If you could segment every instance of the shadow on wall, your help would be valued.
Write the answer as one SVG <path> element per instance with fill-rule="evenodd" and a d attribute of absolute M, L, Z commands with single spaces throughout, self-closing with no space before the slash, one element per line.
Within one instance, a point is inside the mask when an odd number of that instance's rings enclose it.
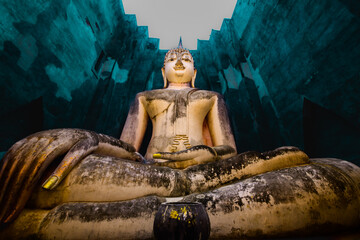
<path fill-rule="evenodd" d="M 331 157 L 344 159 L 352 162 L 360 166 L 360 153 L 359 149 L 360 139 L 360 129 L 355 124 L 348 121 L 333 112 L 322 107 L 317 104 L 312 102 L 304 97 L 303 115 L 304 141 L 305 152 L 311 157 Z"/>
<path fill-rule="evenodd" d="M 24 137 L 38 131 L 41 131 L 43 128 L 43 121 L 44 117 L 43 110 L 43 101 L 41 97 L 36 99 L 28 104 L 22 106 L 17 109 L 7 113 L 5 117 L 4 115 L 0 117 L 0 152 L 5 151 L 13 144 Z"/>

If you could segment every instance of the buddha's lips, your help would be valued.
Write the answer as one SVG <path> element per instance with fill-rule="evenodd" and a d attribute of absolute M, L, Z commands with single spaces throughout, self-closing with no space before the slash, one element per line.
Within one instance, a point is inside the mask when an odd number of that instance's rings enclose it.
<path fill-rule="evenodd" d="M 174 66 L 173 69 L 176 70 L 183 70 L 186 68 L 183 66 Z"/>

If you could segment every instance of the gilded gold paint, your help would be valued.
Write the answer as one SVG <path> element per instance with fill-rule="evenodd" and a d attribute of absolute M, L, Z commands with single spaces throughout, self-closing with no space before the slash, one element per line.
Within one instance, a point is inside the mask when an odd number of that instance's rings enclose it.
<path fill-rule="evenodd" d="M 176 210 L 172 210 L 170 214 L 170 218 L 177 219 L 180 219 L 178 218 L 179 216 L 179 215 L 177 211 Z"/>

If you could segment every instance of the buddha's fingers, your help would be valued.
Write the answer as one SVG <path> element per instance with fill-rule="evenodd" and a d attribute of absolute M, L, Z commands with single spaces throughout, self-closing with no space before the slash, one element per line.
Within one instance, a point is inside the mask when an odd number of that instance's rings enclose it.
<path fill-rule="evenodd" d="M 59 165 L 48 179 L 43 183 L 42 187 L 46 189 L 50 190 L 54 188 L 61 182 L 63 178 L 67 176 L 67 175 L 80 160 L 84 158 L 97 149 L 99 144 L 99 140 L 96 133 L 88 131 L 84 132 L 84 139 L 79 140 L 75 145 L 73 145 Z"/>
<path fill-rule="evenodd" d="M 191 160 L 196 162 L 195 163 L 199 164 L 215 160 L 217 158 L 217 154 L 215 150 L 213 148 L 203 145 L 198 145 L 186 150 L 181 151 L 172 153 L 167 152 L 163 152 L 155 153 L 153 156 L 154 159 L 163 159 L 167 160 L 171 162 L 180 161 L 187 161 Z"/>
<path fill-rule="evenodd" d="M 18 149 L 24 146 L 24 142 L 25 143 L 29 140 L 25 138 L 15 143 L 6 153 L 0 161 L 0 177 L 5 175 L 4 174 L 6 171 L 8 174 L 9 169 L 11 166 L 11 164 L 9 164 L 9 155 L 14 154 L 14 152 L 18 151 Z M 0 182 L 0 186 L 4 186 L 1 183 L 1 179 Z M 1 200 L 1 196 L 0 198 Z"/>
<path fill-rule="evenodd" d="M 34 144 L 38 141 L 38 138 L 32 138 L 28 139 L 24 139 L 20 141 L 13 145 L 5 155 L 1 162 L 2 162 L 0 173 L 0 184 L 1 188 L 0 195 L 0 203 L 2 207 L 2 200 L 6 198 L 6 190 L 11 179 L 17 176 L 19 171 L 23 165 L 23 163 L 26 159 L 26 155 L 30 155 L 33 153 L 32 148 L 35 148 Z"/>
<path fill-rule="evenodd" d="M 72 145 L 78 141 L 77 134 L 72 135 L 62 131 L 54 132 L 53 130 L 52 134 L 45 134 L 42 136 L 33 136 L 24 144 L 25 146 L 20 148 L 16 151 L 8 155 L 7 161 L 11 161 L 13 168 L 10 174 L 5 176 L 6 180 L 6 188 L 1 189 L 2 198 L 0 199 L 2 207 L 0 211 L 0 222 L 5 223 L 9 222 L 16 218 L 23 208 L 31 194 L 32 191 L 44 171 L 52 161 L 52 160 L 68 151 Z M 33 142 L 34 138 L 36 141 L 35 145 Z"/>
<path fill-rule="evenodd" d="M 159 162 L 155 163 L 155 165 L 160 166 L 172 168 L 177 169 L 184 169 L 190 166 L 197 165 L 199 164 L 196 160 L 192 159 L 190 160 L 179 161 L 175 161 Z"/>
<path fill-rule="evenodd" d="M 19 199 L 19 195 L 23 187 L 23 183 L 27 177 L 27 174 L 29 171 L 36 163 L 37 156 L 49 145 L 49 140 L 45 138 L 32 137 L 20 148 L 15 152 L 9 153 L 7 157 L 6 161 L 11 162 L 11 168 L 7 175 L 1 175 L 2 179 L 1 184 L 4 186 L 1 191 L 0 202 L 2 209 L 0 215 L 1 222 L 7 222 L 6 220 L 9 214 L 8 209 L 12 210 L 17 203 Z"/>

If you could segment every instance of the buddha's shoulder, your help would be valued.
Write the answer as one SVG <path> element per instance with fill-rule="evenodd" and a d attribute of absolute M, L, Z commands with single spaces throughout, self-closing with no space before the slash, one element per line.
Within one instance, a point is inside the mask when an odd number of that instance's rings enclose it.
<path fill-rule="evenodd" d="M 168 101 L 168 100 L 172 101 L 178 93 L 183 92 L 183 94 L 187 94 L 190 98 L 198 98 L 202 99 L 205 98 L 222 97 L 221 94 L 213 91 L 206 90 L 202 90 L 195 88 L 193 89 L 176 90 L 168 89 L 158 89 L 141 92 L 137 94 L 137 97 L 141 97 L 146 99 L 147 100 L 164 100 Z"/>
<path fill-rule="evenodd" d="M 215 97 L 220 98 L 218 97 L 222 98 L 222 95 L 220 93 L 212 91 L 206 90 L 195 89 L 195 90 L 191 95 L 194 99 L 194 97 L 197 98 L 207 98 L 207 99 Z"/>
<path fill-rule="evenodd" d="M 150 90 L 141 92 L 137 94 L 137 97 L 139 97 L 143 98 L 147 100 L 168 100 L 173 98 L 173 92 L 166 89 L 157 89 L 153 90 Z"/>

